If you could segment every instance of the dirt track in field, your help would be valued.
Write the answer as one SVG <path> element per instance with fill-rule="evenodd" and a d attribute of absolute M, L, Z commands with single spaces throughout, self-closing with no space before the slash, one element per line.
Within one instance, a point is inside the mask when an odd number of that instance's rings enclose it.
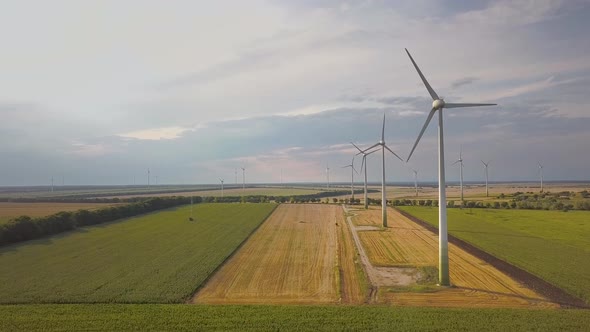
<path fill-rule="evenodd" d="M 416 292 L 408 292 L 401 289 L 381 289 L 377 302 L 388 303 L 395 305 L 471 307 L 555 307 L 559 306 L 514 280 L 504 273 L 453 244 L 449 244 L 450 276 L 453 287 L 449 288 L 432 287 L 426 291 Z M 438 235 L 413 222 L 393 209 L 388 209 L 388 220 L 390 225 L 387 229 L 376 231 L 359 231 L 359 236 L 372 265 L 396 267 L 423 266 L 438 266 Z M 356 210 L 358 225 L 374 225 L 380 222 L 380 210 Z"/>
<path fill-rule="evenodd" d="M 349 260 L 355 255 L 351 240 L 339 241 L 339 236 L 346 240 L 345 234 L 340 229 L 345 225 L 341 207 L 333 205 L 305 204 L 282 204 L 275 211 L 234 256 L 229 259 L 209 281 L 193 298 L 193 303 L 299 303 L 304 304 L 340 302 L 340 292 L 344 292 L 343 299 L 348 302 L 354 302 L 364 297 L 361 287 L 353 284 L 358 282 L 353 261 L 345 265 L 339 264 L 339 255 Z"/>

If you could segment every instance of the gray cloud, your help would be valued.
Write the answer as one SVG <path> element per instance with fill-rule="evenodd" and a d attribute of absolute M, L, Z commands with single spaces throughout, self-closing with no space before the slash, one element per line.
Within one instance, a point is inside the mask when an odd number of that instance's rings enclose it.
<path fill-rule="evenodd" d="M 471 84 L 479 79 L 475 77 L 464 77 L 466 78 L 459 79 L 451 83 L 452 88 L 458 88 L 465 85 Z"/>

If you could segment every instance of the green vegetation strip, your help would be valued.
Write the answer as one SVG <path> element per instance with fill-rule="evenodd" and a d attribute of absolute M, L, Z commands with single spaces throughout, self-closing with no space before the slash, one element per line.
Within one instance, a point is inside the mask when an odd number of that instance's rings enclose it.
<path fill-rule="evenodd" d="M 590 233 L 590 212 L 580 211 L 561 212 L 556 211 L 471 209 L 448 209 L 448 223 L 449 233 L 480 248 L 488 253 L 522 268 L 563 289 L 569 293 L 580 298 L 590 304 Z M 438 208 L 407 206 L 397 207 L 438 228 Z"/>
<path fill-rule="evenodd" d="M 0 330 L 40 331 L 95 330 L 123 331 L 128 330 L 163 330 L 186 331 L 201 330 L 270 331 L 287 330 L 310 331 L 368 330 L 399 331 L 512 331 L 533 330 L 538 331 L 587 330 L 590 325 L 590 312 L 585 310 L 521 310 L 499 309 L 449 309 L 371 306 L 212 306 L 190 305 L 11 305 L 0 307 Z"/>
<path fill-rule="evenodd" d="M 194 222 L 189 220 L 191 206 L 185 206 L 116 222 L 81 228 L 55 236 L 0 248 L 0 303 L 98 303 L 102 302 L 137 303 L 176 303 L 185 301 L 222 262 L 248 237 L 275 208 L 276 204 L 200 204 L 193 207 Z"/>

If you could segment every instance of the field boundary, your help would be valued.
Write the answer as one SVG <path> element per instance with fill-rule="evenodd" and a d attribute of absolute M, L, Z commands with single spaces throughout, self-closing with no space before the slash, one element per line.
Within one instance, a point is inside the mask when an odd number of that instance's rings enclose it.
<path fill-rule="evenodd" d="M 562 289 L 519 267 L 497 257 L 477 247 L 470 243 L 456 237 L 448 233 L 448 241 L 453 244 L 478 258 L 483 260 L 487 263 L 521 283 L 561 306 L 575 308 L 589 308 L 589 306 L 582 300 L 568 293 Z M 393 209 L 417 224 L 437 234 L 438 234 L 438 228 L 433 226 L 425 221 L 397 208 Z"/>
<path fill-rule="evenodd" d="M 274 212 L 280 204 L 276 204 L 273 208 L 262 221 L 258 224 L 230 254 L 211 272 L 191 294 L 184 302 L 186 304 L 194 304 L 194 300 L 197 294 L 208 282 L 236 253 L 240 250 L 251 237 L 268 219 Z M 255 203 L 244 203 L 247 204 L 257 204 Z"/>

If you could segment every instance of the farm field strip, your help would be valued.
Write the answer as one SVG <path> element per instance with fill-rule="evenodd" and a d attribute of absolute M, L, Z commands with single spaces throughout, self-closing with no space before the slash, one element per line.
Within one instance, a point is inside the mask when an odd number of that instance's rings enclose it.
<path fill-rule="evenodd" d="M 189 221 L 190 205 L 105 224 L 81 228 L 74 231 L 46 238 L 0 248 L 0 303 L 98 303 L 102 302 L 151 303 L 183 302 L 191 296 L 194 291 L 251 233 L 271 212 L 277 205 L 271 204 L 199 204 L 194 206 L 195 221 Z"/>
<path fill-rule="evenodd" d="M 91 210 L 118 205 L 117 203 L 65 203 L 57 202 L 45 203 L 29 202 L 25 203 L 15 202 L 0 202 L 0 224 L 13 218 L 25 215 L 32 217 L 40 217 L 49 215 L 63 211 L 76 211 L 82 209 Z"/>
<path fill-rule="evenodd" d="M 205 330 L 226 331 L 349 331 L 562 331 L 586 331 L 590 325 L 590 316 L 586 310 L 539 310 L 491 308 L 426 308 L 412 307 L 324 305 L 298 306 L 249 305 L 245 306 L 229 305 L 218 306 L 159 304 L 115 304 L 93 305 L 84 304 L 72 305 L 0 305 L 0 331 L 85 331 L 90 330 L 113 331 L 201 331 Z"/>
<path fill-rule="evenodd" d="M 449 300 L 447 305 L 458 306 L 468 306 L 474 303 L 473 298 L 477 299 L 478 304 L 490 306 L 537 306 L 552 307 L 556 306 L 543 297 L 510 278 L 504 273 L 452 244 L 449 244 L 449 250 L 451 282 L 455 288 L 440 288 L 431 293 L 380 292 L 384 302 L 396 304 L 437 305 L 446 305 L 445 298 Z M 398 212 L 388 208 L 388 213 L 390 217 L 390 227 L 381 231 L 369 231 L 359 232 L 372 264 L 390 266 L 423 266 L 438 266 L 438 236 L 409 220 Z M 481 298 L 496 299 L 503 299 L 498 301 L 486 301 Z M 360 210 L 357 214 L 362 215 L 365 211 Z M 370 211 L 365 212 L 374 216 Z"/>
<path fill-rule="evenodd" d="M 448 209 L 449 233 L 478 247 L 483 250 L 534 274 L 574 295 L 590 303 L 590 269 L 590 211 L 570 211 L 566 213 L 559 211 L 472 209 Z M 437 227 L 438 218 L 436 209 L 420 207 L 399 207 L 403 210 Z"/>
<path fill-rule="evenodd" d="M 198 303 L 335 303 L 339 302 L 338 238 L 337 223 L 342 225 L 342 212 L 340 206 L 311 204 L 281 204 L 268 219 L 250 238 L 218 271 L 196 295 L 193 302 Z"/>

